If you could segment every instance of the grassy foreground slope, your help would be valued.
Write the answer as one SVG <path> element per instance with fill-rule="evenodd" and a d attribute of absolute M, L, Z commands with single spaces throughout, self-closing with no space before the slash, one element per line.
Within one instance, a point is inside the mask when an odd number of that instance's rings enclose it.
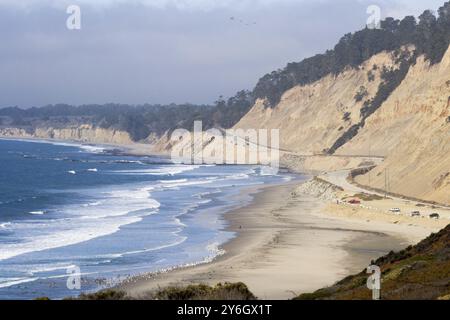
<path fill-rule="evenodd" d="M 129 296 L 126 292 L 112 289 L 105 290 L 90 294 L 83 294 L 76 298 L 68 298 L 68 300 L 143 300 L 185 300 L 240 300 L 244 301 L 257 299 L 244 283 L 220 283 L 213 287 L 201 284 L 199 285 L 191 285 L 184 287 L 173 287 L 161 288 L 154 292 L 149 292 L 141 296 Z M 49 298 L 41 298 L 38 300 L 45 300 Z"/>
<path fill-rule="evenodd" d="M 432 235 L 418 244 L 410 247 L 400 252 L 392 252 L 373 262 L 382 269 L 381 298 L 385 300 L 450 300 L 450 225 L 438 233 Z M 371 291 L 367 289 L 366 284 L 368 276 L 364 269 L 361 273 L 350 276 L 330 287 L 319 290 L 313 293 L 303 294 L 295 299 L 301 300 L 362 300 L 371 299 Z"/>

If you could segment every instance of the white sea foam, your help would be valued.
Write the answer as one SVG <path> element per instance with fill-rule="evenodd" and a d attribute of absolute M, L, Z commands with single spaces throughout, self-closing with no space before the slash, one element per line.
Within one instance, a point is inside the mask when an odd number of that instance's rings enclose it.
<path fill-rule="evenodd" d="M 86 170 L 89 172 L 98 172 L 98 169 L 94 168 Z"/>
<path fill-rule="evenodd" d="M 7 229 L 11 227 L 13 225 L 9 222 L 5 222 L 7 223 L 1 223 L 0 225 L 0 229 Z"/>
<path fill-rule="evenodd" d="M 144 253 L 156 251 L 168 248 L 177 246 L 185 242 L 188 238 L 186 237 L 179 237 L 181 238 L 172 243 L 165 245 L 157 246 L 157 247 L 139 250 L 125 252 L 117 254 L 113 254 L 109 255 L 108 256 L 112 258 L 118 258 L 126 256 Z"/>
<path fill-rule="evenodd" d="M 168 165 L 168 166 L 157 168 L 148 169 L 130 170 L 121 170 L 113 171 L 113 173 L 133 175 L 149 175 L 160 176 L 169 175 L 173 176 L 179 174 L 189 171 L 192 171 L 196 169 L 200 168 L 200 166 L 190 165 Z"/>
<path fill-rule="evenodd" d="M 208 180 L 193 180 L 187 181 L 187 180 L 184 182 L 180 182 L 176 183 L 168 184 L 163 185 L 162 187 L 166 189 L 183 187 L 184 186 L 190 186 L 201 185 L 210 184 L 214 181 Z"/>
<path fill-rule="evenodd" d="M 76 267 L 77 266 L 72 264 L 66 263 L 57 263 L 53 264 L 37 266 L 36 266 L 28 270 L 27 273 L 30 275 L 34 275 L 38 273 L 53 272 L 51 271 L 65 270 Z"/>
<path fill-rule="evenodd" d="M 108 150 L 108 148 L 104 146 L 92 145 L 85 145 L 81 143 L 56 141 L 43 139 L 16 139 L 13 138 L 4 140 L 8 140 L 25 142 L 34 143 L 49 144 L 59 146 L 76 147 L 82 149 L 91 153 L 102 153 L 106 150 Z"/>
<path fill-rule="evenodd" d="M 152 185 L 144 187 L 139 183 L 140 187 L 118 186 L 109 187 L 102 190 L 95 189 L 83 190 L 89 198 L 88 203 L 48 208 L 46 212 L 58 213 L 58 219 L 44 219 L 28 216 L 29 220 L 20 221 L 11 225 L 1 224 L 0 228 L 11 228 L 19 242 L 0 244 L 0 261 L 23 254 L 72 245 L 115 233 L 123 226 L 140 221 L 145 217 L 159 211 L 160 203 L 151 197 L 151 192 L 166 192 L 170 197 L 170 190 L 187 186 L 203 186 L 198 188 L 187 188 L 188 197 L 182 192 L 173 192 L 182 195 L 182 205 L 176 213 L 181 213 L 176 217 L 168 215 L 170 228 L 164 228 L 163 232 L 169 232 L 168 237 L 158 238 L 158 244 L 154 244 L 153 234 L 149 233 L 152 245 L 147 245 L 139 240 L 123 247 L 113 247 L 126 252 L 101 255 L 103 247 L 96 247 L 93 252 L 80 252 L 81 257 L 73 257 L 61 265 L 53 263 L 46 265 L 34 264 L 27 274 L 30 278 L 23 278 L 22 274 L 12 276 L 4 281 L 0 280 L 0 285 L 12 285 L 37 280 L 35 273 L 49 273 L 50 278 L 68 276 L 63 272 L 57 272 L 67 268 L 78 259 L 87 259 L 89 266 L 111 262 L 107 269 L 122 266 L 126 271 L 133 270 L 134 262 L 128 263 L 128 259 L 122 259 L 118 265 L 114 265 L 113 259 L 129 255 L 138 255 L 146 252 L 159 250 L 180 245 L 180 250 L 185 250 L 188 257 L 192 249 L 195 255 L 194 265 L 207 262 L 224 253 L 220 246 L 222 242 L 217 239 L 211 240 L 207 247 L 204 241 L 197 245 L 195 234 L 187 247 L 182 244 L 188 239 L 179 232 L 188 228 L 192 221 L 187 219 L 185 225 L 180 220 L 182 215 L 190 212 L 210 200 L 207 196 L 212 193 L 220 192 L 229 187 L 251 183 L 248 179 L 260 174 L 259 170 L 236 169 L 232 168 L 223 170 L 200 170 L 187 179 L 178 174 L 194 170 L 204 166 L 172 165 L 159 164 L 150 166 L 139 161 L 123 161 L 143 164 L 135 167 L 140 169 L 107 172 L 112 173 L 136 175 L 154 175 L 160 181 L 152 181 Z M 206 226 L 216 230 L 222 229 L 214 220 L 221 220 L 214 215 L 221 210 L 214 210 L 214 214 L 209 213 L 204 217 L 213 222 Z M 80 176 L 91 168 L 99 167 L 102 173 L 106 172 L 100 164 L 88 164 L 86 169 L 77 169 Z M 32 261 L 36 258 L 47 257 L 46 253 L 23 257 Z M 155 216 L 155 223 L 163 221 L 164 215 Z M 170 256 L 162 256 L 168 259 L 167 266 L 174 264 Z M 103 267 L 98 269 L 99 274 L 104 271 Z M 103 163 L 117 162 L 115 159 Z M 185 200 L 192 196 L 193 201 Z M 181 261 L 177 257 L 176 264 Z M 124 169 L 130 168 L 124 164 Z M 52 258 L 53 252 L 48 254 Z M 136 267 L 143 268 L 140 264 Z"/>
<path fill-rule="evenodd" d="M 79 147 L 85 151 L 92 153 L 103 153 L 106 149 L 106 148 L 101 146 L 87 145 L 80 145 L 77 147 Z"/>
<path fill-rule="evenodd" d="M 44 215 L 45 213 L 45 211 L 32 211 L 28 213 L 31 213 L 29 214 L 36 215 Z"/>
<path fill-rule="evenodd" d="M 30 221 L 26 221 L 15 224 L 14 229 L 15 235 L 22 240 L 18 243 L 10 243 L 0 244 L 0 260 L 8 259 L 20 255 L 28 253 L 72 245 L 115 233 L 123 226 L 141 221 L 144 217 L 156 213 L 160 205 L 156 200 L 152 199 L 149 192 L 143 189 L 118 190 L 108 191 L 103 193 L 106 199 L 93 208 L 76 205 L 72 205 L 63 207 L 58 210 L 58 215 L 64 218 L 42 221 L 44 222 Z M 39 229 L 38 235 L 33 231 Z"/>
<path fill-rule="evenodd" d="M 220 244 L 219 242 L 216 242 L 209 244 L 206 246 L 206 250 L 209 252 L 209 256 L 212 257 L 216 257 L 224 254 L 225 252 L 224 250 L 220 248 Z"/>
<path fill-rule="evenodd" d="M 141 161 L 135 160 L 117 160 L 113 161 L 116 163 L 129 164 L 139 164 L 143 165 L 145 164 Z"/>
<path fill-rule="evenodd" d="M 40 278 L 0 278 L 0 288 L 4 288 L 12 286 L 35 281 L 39 279 Z"/>
<path fill-rule="evenodd" d="M 97 202 L 93 202 L 81 205 L 84 207 L 93 207 L 101 205 L 104 202 L 100 201 L 95 201 Z"/>
<path fill-rule="evenodd" d="M 189 181 L 186 179 L 181 179 L 177 180 L 161 180 L 158 182 L 165 184 L 172 184 L 183 183 Z"/>

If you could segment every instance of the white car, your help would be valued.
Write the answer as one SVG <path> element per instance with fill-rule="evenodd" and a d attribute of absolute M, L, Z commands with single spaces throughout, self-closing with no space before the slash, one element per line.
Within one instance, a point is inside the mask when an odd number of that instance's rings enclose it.
<path fill-rule="evenodd" d="M 399 214 L 400 212 L 401 214 L 401 210 L 398 208 L 394 208 L 390 209 L 390 212 Z"/>

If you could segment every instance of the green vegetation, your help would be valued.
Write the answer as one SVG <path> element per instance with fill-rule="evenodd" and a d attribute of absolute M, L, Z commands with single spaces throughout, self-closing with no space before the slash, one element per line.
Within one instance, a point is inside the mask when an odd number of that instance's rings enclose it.
<path fill-rule="evenodd" d="M 364 98 L 368 96 L 368 92 L 366 88 L 363 86 L 361 86 L 355 96 L 355 101 L 357 102 L 361 102 Z"/>
<path fill-rule="evenodd" d="M 74 300 L 255 300 L 257 299 L 249 290 L 245 284 L 241 283 L 230 283 L 220 284 L 220 283 L 213 287 L 205 285 L 190 285 L 186 287 L 174 287 L 162 288 L 154 292 L 147 293 L 138 297 L 129 296 L 126 292 L 112 289 L 105 290 L 90 294 L 83 294 Z M 69 298 L 70 300 L 74 298 Z"/>
<path fill-rule="evenodd" d="M 382 300 L 425 300 L 448 299 L 450 294 L 450 225 L 438 233 L 432 235 L 415 246 L 411 246 L 399 252 L 392 252 L 372 262 L 382 269 Z M 352 300 L 356 299 L 361 300 L 371 299 L 371 291 L 366 288 L 366 281 L 368 276 L 365 271 L 348 277 L 328 288 L 321 289 L 313 293 L 303 294 L 297 297 L 298 300 Z"/>
<path fill-rule="evenodd" d="M 74 106 L 62 104 L 45 106 L 40 108 L 21 109 L 16 107 L 12 107 L 0 109 L 1 125 L 26 128 L 31 130 L 37 127 L 66 127 L 70 125 L 89 124 L 102 128 L 119 130 L 128 132 L 134 141 L 144 140 L 152 133 L 160 136 L 166 133 L 180 128 L 192 130 L 194 125 L 194 121 L 201 121 L 205 130 L 215 127 L 230 128 L 245 115 L 253 103 L 250 94 L 245 91 L 241 91 L 236 96 L 225 101 L 220 99 L 215 106 L 186 104 L 182 105 L 144 105 L 136 106 L 115 104 Z"/>
<path fill-rule="evenodd" d="M 78 298 L 73 300 L 105 300 L 103 301 L 110 300 L 131 300 L 131 298 L 129 298 L 125 292 L 116 290 L 108 289 L 109 290 L 105 290 L 90 294 L 81 294 Z M 72 299 L 67 299 L 70 300 Z"/>
<path fill-rule="evenodd" d="M 363 201 L 377 201 L 382 200 L 385 198 L 383 197 L 375 194 L 359 193 L 352 196 L 355 198 L 357 198 Z"/>
<path fill-rule="evenodd" d="M 192 285 L 184 288 L 172 287 L 160 290 L 153 295 L 154 298 L 158 300 L 256 300 L 256 297 L 249 290 L 245 284 L 241 283 L 227 283 L 223 284 L 219 284 L 214 287 L 203 285 Z"/>

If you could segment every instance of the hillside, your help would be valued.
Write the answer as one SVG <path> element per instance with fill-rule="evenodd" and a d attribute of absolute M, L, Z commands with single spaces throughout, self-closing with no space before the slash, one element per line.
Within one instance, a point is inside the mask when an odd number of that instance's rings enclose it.
<path fill-rule="evenodd" d="M 432 235 L 418 244 L 399 252 L 392 252 L 376 260 L 374 264 L 380 267 L 382 272 L 381 285 L 381 299 L 386 300 L 450 300 L 450 225 L 438 233 Z M 300 295 L 297 299 L 302 300 L 370 300 L 372 292 L 366 288 L 367 274 L 365 270 L 360 273 L 348 277 L 328 288 L 321 289 L 313 293 Z"/>
<path fill-rule="evenodd" d="M 367 120 L 366 125 L 356 137 L 337 152 L 339 154 L 360 154 L 369 148 L 372 154 L 386 156 L 385 162 L 370 172 L 370 183 L 368 174 L 355 178 L 358 183 L 380 189 L 385 189 L 385 175 L 387 175 L 387 187 L 390 192 L 405 194 L 413 197 L 450 204 L 450 73 L 450 48 L 441 63 L 432 66 L 422 58 L 410 70 L 402 84 L 398 87 L 377 112 Z"/>
<path fill-rule="evenodd" d="M 387 189 L 391 192 L 450 205 L 450 48 L 444 56 L 441 62 L 433 65 L 421 55 L 409 69 L 405 78 L 380 107 L 366 119 L 356 135 L 336 150 L 333 158 L 328 158 L 328 162 L 337 162 L 337 157 L 370 156 L 386 157 L 383 162 L 368 174 L 355 178 L 358 183 L 378 189 Z M 320 161 L 327 159 L 326 154 L 343 133 L 358 125 L 364 103 L 354 99 L 360 87 L 364 87 L 366 97 L 370 99 L 376 95 L 377 89 L 382 82 L 380 68 L 396 67 L 394 52 L 383 52 L 371 58 L 361 65 L 359 69 L 348 69 L 336 76 L 328 76 L 310 85 L 293 87 L 283 95 L 279 104 L 274 108 L 265 108 L 263 100 L 259 100 L 246 116 L 237 123 L 235 128 L 281 128 L 280 139 L 281 148 L 303 155 L 323 155 Z M 304 162 L 297 164 L 289 164 L 297 170 L 305 166 Z M 373 78 L 370 82 L 367 75 L 369 69 L 373 73 Z M 327 164 L 323 163 L 322 168 L 327 171 Z M 318 163 L 318 158 L 313 156 L 314 162 Z"/>

